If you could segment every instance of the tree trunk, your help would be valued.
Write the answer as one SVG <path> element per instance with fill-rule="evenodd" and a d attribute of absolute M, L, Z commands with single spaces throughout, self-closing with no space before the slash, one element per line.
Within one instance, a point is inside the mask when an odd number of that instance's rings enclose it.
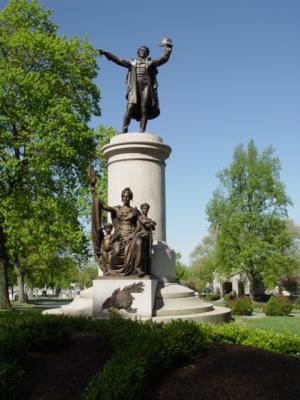
<path fill-rule="evenodd" d="M 255 290 L 254 279 L 252 275 L 248 274 L 247 277 L 248 275 L 249 285 L 249 296 L 252 301 L 254 300 Z"/>
<path fill-rule="evenodd" d="M 33 298 L 33 286 L 32 284 L 29 288 L 28 297 L 29 300 L 32 300 Z"/>
<path fill-rule="evenodd" d="M 0 309 L 5 310 L 11 309 L 11 306 L 9 298 L 8 281 L 8 276 L 7 272 L 8 264 L 8 258 L 7 251 L 5 245 L 5 235 L 3 229 L 3 228 L 0 224 Z"/>
<path fill-rule="evenodd" d="M 17 276 L 18 293 L 19 297 L 18 299 L 20 302 L 24 302 L 26 301 L 25 297 L 24 286 L 24 273 L 21 268 L 20 263 L 18 259 L 15 259 L 14 262 L 14 270 Z"/>

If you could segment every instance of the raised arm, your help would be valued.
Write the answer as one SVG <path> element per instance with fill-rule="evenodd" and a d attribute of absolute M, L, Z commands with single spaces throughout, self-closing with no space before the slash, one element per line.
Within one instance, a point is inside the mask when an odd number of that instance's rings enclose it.
<path fill-rule="evenodd" d="M 102 202 L 103 201 L 99 199 L 99 203 L 101 204 L 102 209 L 109 212 L 113 214 L 116 214 L 117 212 L 117 211 L 116 207 L 108 206 L 110 205 L 106 205 Z"/>
<path fill-rule="evenodd" d="M 129 68 L 130 66 L 130 61 L 128 60 L 122 59 L 114 55 L 113 54 L 103 50 L 97 49 L 99 55 L 103 55 L 110 61 L 112 61 L 118 65 L 122 66 L 126 68 Z"/>
<path fill-rule="evenodd" d="M 172 52 L 172 47 L 173 46 L 169 45 L 165 47 L 164 52 L 162 56 L 156 59 L 153 59 L 152 61 L 152 65 L 157 66 L 159 66 L 167 62 L 169 59 Z"/>

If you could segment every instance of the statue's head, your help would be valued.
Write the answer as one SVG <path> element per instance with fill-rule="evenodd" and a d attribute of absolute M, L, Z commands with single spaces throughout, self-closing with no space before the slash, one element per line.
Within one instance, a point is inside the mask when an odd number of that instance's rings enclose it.
<path fill-rule="evenodd" d="M 146 46 L 144 45 L 140 47 L 139 48 L 137 51 L 137 55 L 142 58 L 147 58 L 149 56 L 150 52 L 149 48 Z"/>
<path fill-rule="evenodd" d="M 126 203 L 127 202 L 127 198 L 130 202 L 133 198 L 133 194 L 130 188 L 128 187 L 124 189 L 123 188 L 121 195 L 122 201 Z"/>
<path fill-rule="evenodd" d="M 107 234 L 110 234 L 112 232 L 113 226 L 111 223 L 105 223 L 104 225 L 104 229 Z"/>
<path fill-rule="evenodd" d="M 140 208 L 145 216 L 146 215 L 147 215 L 148 212 L 150 208 L 150 205 L 147 203 L 142 203 L 140 207 Z"/>

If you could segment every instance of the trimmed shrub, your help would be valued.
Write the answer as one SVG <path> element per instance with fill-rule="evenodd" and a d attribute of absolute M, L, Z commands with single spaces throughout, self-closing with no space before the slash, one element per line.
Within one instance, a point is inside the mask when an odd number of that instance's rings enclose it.
<path fill-rule="evenodd" d="M 293 305 L 289 303 L 289 301 L 286 297 L 282 296 L 272 296 L 268 301 L 264 307 L 263 309 L 264 313 L 268 316 L 285 316 L 291 313 L 292 309 L 293 309 Z"/>
<path fill-rule="evenodd" d="M 259 329 L 243 327 L 235 323 L 217 326 L 214 326 L 206 324 L 201 325 L 201 328 L 205 333 L 209 342 L 232 344 L 236 344 L 258 348 L 278 353 L 294 356 L 300 356 L 300 337 L 296 337 L 285 334 L 276 333 L 276 332 Z"/>
<path fill-rule="evenodd" d="M 300 309 L 300 296 L 298 296 L 295 300 L 294 304 L 294 308 L 298 310 Z"/>
<path fill-rule="evenodd" d="M 215 301 L 220 299 L 220 294 L 217 292 L 213 292 L 215 293 L 210 293 L 205 296 L 205 300 L 210 301 Z"/>
<path fill-rule="evenodd" d="M 10 327 L 1 327 L 0 332 L 0 361 L 13 361 L 23 359 L 23 358 L 27 351 L 28 347 L 27 339 L 23 332 L 18 330 L 14 330 Z"/>
<path fill-rule="evenodd" d="M 102 371 L 92 379 L 83 395 L 83 400 L 94 400 L 98 399 L 113 400 L 131 400 L 139 398 L 145 384 L 149 382 L 159 373 L 177 362 L 182 362 L 197 356 L 207 342 L 213 342 L 244 345 L 293 356 L 300 355 L 300 338 L 252 328 L 246 328 L 234 323 L 215 326 L 205 324 L 201 325 L 186 321 L 174 321 L 169 324 L 156 324 L 152 322 L 141 322 L 121 319 L 117 317 L 107 320 L 95 320 L 84 318 L 74 318 L 35 316 L 20 316 L 6 319 L 6 323 L 0 326 L 0 383 L 0 398 L 13 399 L 16 387 L 22 383 L 24 372 L 19 361 L 28 349 L 43 349 L 48 348 L 49 344 L 55 349 L 55 339 L 58 347 L 65 343 L 69 330 L 84 331 L 96 331 L 102 334 L 106 343 L 114 350 L 111 358 L 105 365 Z M 50 341 L 49 336 L 53 336 Z"/>
<path fill-rule="evenodd" d="M 118 343 L 119 332 L 117 332 L 116 338 L 113 338 L 115 350 L 113 357 L 107 362 L 104 368 L 89 384 L 83 397 L 84 400 L 94 400 L 102 398 L 106 400 L 112 400 L 123 399 L 121 400 L 137 399 L 142 391 L 143 385 L 156 374 L 158 369 L 162 371 L 176 361 L 181 360 L 185 360 L 197 355 L 203 347 L 205 343 L 205 333 L 194 323 L 190 323 L 186 321 L 174 321 L 167 325 L 148 323 L 144 324 L 131 321 L 123 321 L 119 321 L 123 329 L 122 340 Z M 113 325 L 118 326 L 114 320 Z M 129 332 L 129 337 L 125 335 Z M 131 335 L 135 333 L 134 337 Z"/>
<path fill-rule="evenodd" d="M 231 292 L 224 295 L 224 300 L 225 302 L 229 302 L 236 299 L 237 297 L 236 293 L 235 292 Z"/>
<path fill-rule="evenodd" d="M 28 350 L 56 351 L 61 349 L 67 343 L 69 336 L 69 323 L 66 318 L 48 317 L 35 314 L 15 314 L 10 313 L 1 317 L 0 334 L 0 399 L 14 399 L 17 387 L 22 383 L 25 373 L 23 369 L 23 363 Z"/>
<path fill-rule="evenodd" d="M 232 314 L 234 315 L 238 315 L 251 316 L 253 312 L 254 307 L 252 302 L 249 297 L 245 296 L 243 296 L 233 301 L 233 303 L 231 303 Z"/>
<path fill-rule="evenodd" d="M 20 365 L 16 362 L 8 362 L 0 361 L 0 395 L 1 399 L 5 399 L 7 400 L 15 398 L 15 394 L 18 386 L 22 382 L 24 378 L 25 372 Z"/>

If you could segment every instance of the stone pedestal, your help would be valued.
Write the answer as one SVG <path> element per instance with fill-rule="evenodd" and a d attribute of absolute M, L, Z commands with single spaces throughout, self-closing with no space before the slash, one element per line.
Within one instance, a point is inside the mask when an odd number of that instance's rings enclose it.
<path fill-rule="evenodd" d="M 153 219 L 157 224 L 154 234 L 154 240 L 161 241 L 166 241 L 165 170 L 165 161 L 169 156 L 171 152 L 170 146 L 166 145 L 160 137 L 150 133 L 128 133 L 126 134 L 118 134 L 112 138 L 109 144 L 103 147 L 103 152 L 108 164 L 108 204 L 113 206 L 121 204 L 121 191 L 126 187 L 130 187 L 133 193 L 133 198 L 132 205 L 140 208 L 141 203 L 146 202 L 150 204 L 149 217 Z"/>
<path fill-rule="evenodd" d="M 170 248 L 166 242 L 166 210 L 165 187 L 165 162 L 171 152 L 170 146 L 164 144 L 162 139 L 154 134 L 150 133 L 128 133 L 126 134 L 118 134 L 112 138 L 109 144 L 103 147 L 103 153 L 107 160 L 108 166 L 108 204 L 113 206 L 121 204 L 121 192 L 126 187 L 130 187 L 133 193 L 132 206 L 139 208 L 142 203 L 147 202 L 150 206 L 149 217 L 157 223 L 153 236 L 154 241 L 151 273 L 161 280 L 173 282 L 176 280 L 176 262 L 175 251 Z"/>
<path fill-rule="evenodd" d="M 119 312 L 123 317 L 135 319 L 136 318 L 151 318 L 153 314 L 157 285 L 157 281 L 154 277 L 148 276 L 141 278 L 136 278 L 131 276 L 127 277 L 103 277 L 93 280 L 93 317 L 108 318 L 109 310 L 102 310 L 103 303 L 108 299 L 112 297 L 115 290 L 120 289 L 123 293 L 121 298 L 124 302 L 124 307 L 120 308 Z M 134 291 L 130 291 L 130 287 L 134 288 L 134 284 L 142 285 L 142 291 L 139 293 L 135 293 Z M 129 302 L 132 302 L 130 308 L 136 310 L 133 312 L 127 311 Z M 111 299 L 111 303 L 114 304 L 114 299 Z M 124 288 L 128 288 L 129 289 L 124 292 Z M 120 304 L 120 299 L 118 299 L 118 304 Z"/>

